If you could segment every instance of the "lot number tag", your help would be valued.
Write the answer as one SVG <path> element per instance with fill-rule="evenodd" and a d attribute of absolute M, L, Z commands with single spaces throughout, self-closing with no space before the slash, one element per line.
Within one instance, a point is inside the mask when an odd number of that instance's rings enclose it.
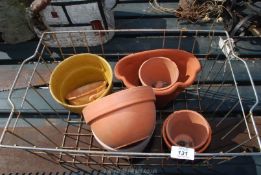
<path fill-rule="evenodd" d="M 190 160 L 194 160 L 195 154 L 195 150 L 191 148 L 182 147 L 176 146 L 172 146 L 171 151 L 171 158 L 181 159 Z"/>

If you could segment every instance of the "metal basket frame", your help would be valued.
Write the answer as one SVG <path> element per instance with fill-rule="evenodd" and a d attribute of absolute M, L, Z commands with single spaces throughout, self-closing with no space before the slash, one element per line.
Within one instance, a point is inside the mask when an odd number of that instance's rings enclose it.
<path fill-rule="evenodd" d="M 134 158 L 141 159 L 156 159 L 160 161 L 149 165 L 191 165 L 197 164 L 197 162 L 191 163 L 190 161 L 181 163 L 177 160 L 170 160 L 170 152 L 144 152 L 140 153 L 134 152 L 111 152 L 98 149 L 82 149 L 78 146 L 81 136 L 86 136 L 90 137 L 92 142 L 93 138 L 91 133 L 81 133 L 81 129 L 86 126 L 81 116 L 77 116 L 68 112 L 53 108 L 46 98 L 38 91 L 39 87 L 32 86 L 31 82 L 35 75 L 41 76 L 37 70 L 40 64 L 45 66 L 51 73 L 50 63 L 56 63 L 65 58 L 73 54 L 78 54 L 77 50 L 79 46 L 75 46 L 73 39 L 73 34 L 82 34 L 84 42 L 88 40 L 84 39 L 90 32 L 94 32 L 98 37 L 102 38 L 103 32 L 113 32 L 117 35 L 126 35 L 131 38 L 138 37 L 148 39 L 146 35 L 152 32 L 153 37 L 161 40 L 161 48 L 169 47 L 166 40 L 175 39 L 178 49 L 182 49 L 182 42 L 189 37 L 194 38 L 189 51 L 197 55 L 194 51 L 197 43 L 196 39 L 202 39 L 206 38 L 209 43 L 209 47 L 206 54 L 202 54 L 204 58 L 198 58 L 204 61 L 203 70 L 207 67 L 207 61 L 212 59 L 213 65 L 207 70 L 206 75 L 200 74 L 196 83 L 191 89 L 189 88 L 184 91 L 184 99 L 180 101 L 189 109 L 188 100 L 194 100 L 188 97 L 192 91 L 196 93 L 200 112 L 205 112 L 201 107 L 202 91 L 201 85 L 206 84 L 210 77 L 215 78 L 223 73 L 223 80 L 218 84 L 211 84 L 203 91 L 205 96 L 208 95 L 212 88 L 216 85 L 218 90 L 214 93 L 209 95 L 214 98 L 220 90 L 226 85 L 225 74 L 227 72 L 231 74 L 232 80 L 232 85 L 235 92 L 236 101 L 235 105 L 226 112 L 216 126 L 221 125 L 238 106 L 241 111 L 241 120 L 234 126 L 223 136 L 224 138 L 236 129 L 240 125 L 244 122 L 248 135 L 248 139 L 228 150 L 219 152 L 203 153 L 195 153 L 195 160 L 201 160 L 199 164 L 222 163 L 239 156 L 251 156 L 260 155 L 261 145 L 259 134 L 256 125 L 254 110 L 259 101 L 252 77 L 247 64 L 245 60 L 237 56 L 234 51 L 233 41 L 226 31 L 218 30 L 183 30 L 161 29 L 127 29 L 129 30 L 77 31 L 47 32 L 42 35 L 33 55 L 22 62 L 11 88 L 8 97 L 8 101 L 11 106 L 11 111 L 0 138 L 0 147 L 4 148 L 21 149 L 55 162 L 64 163 L 68 163 L 93 164 L 89 161 L 79 160 L 78 157 L 86 159 L 101 157 L 100 161 L 95 164 L 100 165 L 148 165 L 147 163 L 134 163 L 130 161 Z M 63 138 L 62 146 L 53 147 L 49 146 L 44 147 L 33 144 L 26 144 L 22 145 L 15 143 L 10 144 L 6 143 L 7 133 L 12 137 L 28 142 L 28 138 L 22 138 L 19 134 L 15 132 L 17 123 L 21 120 L 25 120 L 32 128 L 36 132 L 37 132 L 51 142 L 54 142 L 38 128 L 28 120 L 23 118 L 21 114 L 26 113 L 24 107 L 25 103 L 32 108 L 34 115 L 44 117 L 51 127 L 57 128 L 48 117 L 30 101 L 27 97 L 30 90 L 36 93 L 49 107 L 50 112 L 67 124 Z M 252 94 L 251 107 L 247 110 L 244 105 L 244 97 L 242 97 L 232 62 L 238 60 L 238 64 L 242 64 L 247 76 L 249 80 L 249 84 L 252 89 Z M 108 48 L 106 48 L 102 42 L 97 51 L 92 52 L 92 47 L 89 47 L 87 42 L 85 42 L 85 52 L 89 52 L 101 55 L 110 61 L 107 57 L 113 57 L 112 62 L 122 57 L 136 51 L 117 52 L 107 52 Z M 33 69 L 29 76 L 25 78 L 27 86 L 23 89 L 24 94 L 17 98 L 14 94 L 17 90 L 16 86 L 18 79 L 24 78 L 21 75 L 25 65 L 33 63 Z M 75 141 L 76 147 L 66 147 L 66 137 L 70 134 L 68 130 L 72 123 L 79 124 L 77 133 L 70 133 L 76 137 Z M 255 152 L 232 152 L 241 146 L 254 140 L 259 151 Z M 220 53 L 214 58 L 210 58 L 213 47 L 223 53 L 225 57 L 219 70 L 212 76 L 215 66 L 222 56 Z M 71 42 L 71 47 L 65 49 L 57 39 L 58 34 L 65 34 Z M 161 110 L 157 111 L 158 122 L 159 128 L 162 123 L 164 112 L 168 113 L 175 110 L 174 105 L 172 109 Z M 227 95 L 222 99 L 220 104 L 217 105 L 213 114 L 213 116 L 230 97 Z M 46 38 L 51 39 L 57 44 L 57 48 L 52 48 L 45 44 Z M 122 88 L 124 84 L 121 84 L 116 87 L 116 91 Z M 45 59 L 43 54 L 49 54 L 51 58 Z M 59 56 L 54 56 L 52 50 L 56 50 Z M 106 162 L 107 159 L 116 159 L 111 163 Z M 66 49 L 73 50 L 69 54 L 65 53 Z M 156 135 L 155 137 L 161 138 L 161 148 L 163 143 L 160 135 Z M 16 100 L 19 98 L 21 100 L 18 107 Z M 120 159 L 127 160 L 127 163 L 121 163 Z M 217 44 L 217 40 L 213 37 L 219 37 L 219 44 Z M 253 132 L 249 131 L 251 126 Z M 164 164 L 164 159 L 168 162 Z M 206 79 L 201 80 L 202 76 Z M 177 101 L 181 100 L 177 97 Z M 123 45 L 125 43 L 118 43 Z"/>

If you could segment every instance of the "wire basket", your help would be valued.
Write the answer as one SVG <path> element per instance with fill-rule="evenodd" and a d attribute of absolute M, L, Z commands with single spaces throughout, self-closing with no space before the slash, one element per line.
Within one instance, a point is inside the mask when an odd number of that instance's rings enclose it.
<path fill-rule="evenodd" d="M 237 56 L 233 50 L 233 42 L 225 31 L 200 30 L 196 31 L 172 30 L 156 30 L 131 30 L 79 31 L 48 32 L 43 34 L 33 56 L 23 61 L 11 88 L 9 93 L 8 100 L 12 107 L 0 139 L 1 147 L 25 150 L 48 160 L 62 164 L 87 165 L 89 168 L 96 165 L 104 167 L 125 166 L 131 167 L 140 166 L 157 166 L 161 167 L 174 166 L 200 166 L 220 164 L 236 157 L 259 155 L 261 146 L 255 118 L 253 114 L 255 108 L 258 103 L 258 99 L 254 84 L 247 65 L 245 61 Z M 118 60 L 124 56 L 135 52 L 161 48 L 169 48 L 182 49 L 190 52 L 197 56 L 201 63 L 202 69 L 195 82 L 192 86 L 186 89 L 167 107 L 161 110 L 157 110 L 157 121 L 155 131 L 149 144 L 142 153 L 130 152 L 110 152 L 103 150 L 95 140 L 89 127 L 80 115 L 71 113 L 59 105 L 52 99 L 48 88 L 49 76 L 58 62 L 74 54 L 89 52 L 100 55 L 107 59 L 113 68 Z M 195 153 L 195 161 L 183 161 L 170 158 L 170 153 L 165 145 L 161 135 L 161 128 L 164 120 L 171 112 L 182 109 L 188 109 L 198 111 L 206 117 L 213 130 L 211 146 L 203 153 Z M 64 47 L 57 39 L 57 34 L 66 33 L 71 43 L 71 47 Z M 89 47 L 86 37 L 90 34 L 95 35 L 101 42 L 100 46 Z M 104 32 L 115 32 L 115 37 L 105 45 L 101 40 Z M 113 79 L 113 91 L 117 91 L 125 87 L 120 81 Z M 75 43 L 73 35 L 82 35 L 84 45 L 80 46 Z M 57 47 L 50 47 L 44 43 L 51 38 Z"/>

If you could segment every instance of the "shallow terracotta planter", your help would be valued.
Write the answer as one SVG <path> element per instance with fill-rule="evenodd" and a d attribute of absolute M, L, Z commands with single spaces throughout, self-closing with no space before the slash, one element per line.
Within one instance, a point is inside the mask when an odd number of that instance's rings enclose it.
<path fill-rule="evenodd" d="M 177 80 L 179 75 L 179 71 L 176 64 L 171 60 L 169 58 L 163 57 L 155 57 L 147 60 L 148 61 L 143 62 L 139 69 L 139 78 L 143 86 L 148 86 L 153 87 L 154 91 L 163 90 L 170 88 L 175 84 Z"/>
<path fill-rule="evenodd" d="M 74 105 L 79 105 L 88 103 L 97 99 L 105 90 L 106 92 L 107 82 L 105 81 L 96 81 L 98 82 L 89 83 L 74 90 L 67 94 L 65 98 L 68 100 L 69 104 Z"/>
<path fill-rule="evenodd" d="M 83 110 L 83 114 L 86 122 L 90 125 L 92 130 L 99 139 L 105 144 L 114 149 L 119 149 L 146 139 L 151 136 L 155 126 L 156 118 L 156 113 L 154 101 L 155 101 L 155 95 L 151 87 L 140 86 L 140 87 L 131 88 L 117 92 L 95 101 L 86 106 Z"/>
<path fill-rule="evenodd" d="M 208 139 L 211 134 L 211 130 L 209 125 L 207 121 L 203 116 L 198 113 L 194 111 L 188 110 L 181 110 L 173 113 L 169 116 L 166 125 L 166 135 L 171 144 L 174 145 L 189 147 L 193 147 L 196 151 L 197 150 L 201 148 L 207 143 Z"/>
<path fill-rule="evenodd" d="M 163 107 L 172 100 L 182 91 L 187 87 L 193 84 L 193 83 L 196 78 L 197 74 L 201 68 L 200 63 L 196 57 L 192 54 L 188 52 L 182 50 L 174 49 L 157 49 L 155 50 L 150 50 L 128 55 L 117 62 L 114 71 L 116 78 L 122 80 L 126 87 L 130 88 L 131 87 L 135 87 L 141 85 L 138 74 L 139 69 L 143 62 L 151 58 L 156 57 L 166 57 L 172 60 L 177 65 L 179 72 L 179 76 L 177 81 L 172 87 L 162 91 L 155 91 L 156 96 L 157 100 L 157 107 Z"/>
<path fill-rule="evenodd" d="M 169 119 L 170 118 L 166 118 L 164 122 L 162 127 L 162 131 L 161 131 L 163 139 L 169 150 L 171 150 L 171 146 L 173 145 L 168 138 L 166 132 L 166 125 Z M 210 131 L 207 141 L 203 146 L 198 148 L 199 149 L 195 149 L 196 152 L 201 153 L 205 151 L 209 146 L 211 142 L 212 139 L 211 134 L 212 136 L 212 132 L 211 127 L 210 129 L 209 127 Z"/>
<path fill-rule="evenodd" d="M 65 97 L 74 90 L 87 84 L 99 81 L 106 81 L 107 85 L 105 91 L 97 97 L 94 98 L 100 98 L 108 94 L 112 87 L 112 79 L 113 77 L 112 70 L 108 62 L 103 58 L 97 55 L 93 54 L 79 54 L 70 57 L 59 63 L 53 71 L 50 78 L 49 86 L 51 95 L 56 101 L 67 109 L 73 112 L 80 113 L 82 112 L 82 109 L 89 103 L 79 105 L 75 104 L 76 105 L 69 104 Z"/>

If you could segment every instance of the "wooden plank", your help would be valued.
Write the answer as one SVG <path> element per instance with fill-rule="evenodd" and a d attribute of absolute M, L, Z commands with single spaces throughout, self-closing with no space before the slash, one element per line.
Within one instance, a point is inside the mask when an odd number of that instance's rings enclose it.
<path fill-rule="evenodd" d="M 38 86 L 48 84 L 51 72 L 57 64 L 58 63 L 50 64 L 40 64 L 36 65 L 36 63 L 32 64 L 26 64 L 21 71 L 17 82 L 15 86 L 15 88 L 22 88 L 27 87 L 31 77 L 33 73 L 35 75 L 32 77 L 30 85 L 34 86 Z M 18 65 L 0 65 L 0 83 L 1 81 L 0 87 L 0 91 L 9 90 L 11 87 L 17 74 L 18 70 L 20 66 Z M 38 68 L 34 70 L 35 66 L 36 67 Z"/>
<path fill-rule="evenodd" d="M 132 166 L 124 166 L 124 168 L 120 169 L 111 166 L 105 170 L 103 165 L 101 165 L 101 158 L 94 157 L 93 159 L 97 160 L 97 166 L 87 164 L 77 165 L 70 165 L 70 170 L 74 170 L 74 172 L 78 172 L 80 167 L 85 173 L 92 174 L 98 174 L 102 172 L 106 172 L 103 174 L 119 174 L 119 172 L 125 173 L 130 170 L 141 171 L 146 170 L 146 174 L 152 170 L 158 174 L 178 174 L 182 173 L 197 174 L 212 174 L 210 175 L 219 174 L 258 174 L 252 157 L 245 157 L 234 159 L 226 163 L 211 168 L 207 167 L 199 167 L 195 165 L 201 162 L 196 161 L 192 162 L 194 166 L 187 166 L 190 164 L 181 164 L 184 162 L 179 162 L 179 167 L 175 166 L 169 166 L 175 162 L 175 160 L 147 159 L 143 158 L 138 160 L 132 161 Z M 61 172 L 61 174 L 67 172 L 74 173 L 65 168 L 66 166 L 62 164 L 58 166 L 54 163 L 50 161 L 47 161 L 25 151 L 21 151 L 16 149 L 1 149 L 0 152 L 1 157 L 3 158 L 0 165 L 1 172 L 7 174 L 11 172 L 29 173 L 37 173 L 42 172 L 50 174 Z M 32 146 L 30 143 L 34 143 L 36 147 L 42 146 L 43 147 L 56 148 L 61 148 L 63 134 L 57 131 L 44 120 L 40 119 L 39 122 L 42 126 L 38 126 L 40 131 L 46 134 L 48 137 L 58 145 L 51 144 L 49 140 L 44 137 L 32 127 L 17 127 L 14 132 L 26 140 L 19 139 L 13 135 L 8 133 L 6 136 L 5 143 L 21 145 Z M 230 148 L 239 144 L 243 141 L 248 138 L 245 130 L 245 126 L 240 127 L 227 137 L 226 139 L 222 140 L 221 138 L 238 120 L 236 119 L 227 121 L 222 127 L 217 128 L 213 125 L 220 120 L 215 120 L 211 122 L 212 127 L 215 132 L 211 135 L 213 139 L 209 148 L 206 152 L 218 152 L 227 150 Z M 158 121 L 157 129 L 154 136 L 145 150 L 145 152 L 162 152 L 169 153 L 160 135 L 160 130 L 162 122 Z M 91 137 L 81 135 L 78 142 L 76 142 L 77 136 L 66 136 L 66 140 L 65 144 L 68 146 L 75 147 L 77 143 L 79 143 L 78 147 L 83 149 L 90 148 L 89 142 L 92 143 L 91 148 L 96 150 L 100 148 L 100 147 L 95 140 L 90 142 Z M 248 149 L 248 151 L 254 148 L 256 144 L 250 142 L 234 151 L 240 151 Z M 90 130 L 85 128 L 89 127 L 84 124 L 80 132 L 90 134 Z M 70 132 L 77 133 L 78 125 L 68 127 Z M 53 123 L 62 133 L 65 129 L 65 127 L 57 123 Z M 85 157 L 81 159 L 80 156 L 75 159 L 82 161 L 90 160 Z M 19 162 L 25 159 L 27 163 L 23 165 L 14 162 Z M 152 163 L 162 164 L 160 166 L 151 166 Z M 135 166 L 138 164 L 143 164 L 147 166 Z M 260 116 L 258 119 L 258 124 L 260 124 Z M 66 157 L 71 161 L 72 157 Z M 34 166 L 32 166 L 36 162 L 38 163 Z M 170 165 L 166 166 L 168 162 Z M 45 157 L 44 154 L 41 155 Z"/>
<path fill-rule="evenodd" d="M 194 24 L 187 22 L 183 20 L 179 20 L 176 18 L 172 18 L 160 17 L 162 18 L 157 17 L 145 18 L 142 16 L 132 19 L 126 19 L 122 18 L 118 19 L 115 21 L 115 25 L 117 29 L 181 29 L 200 30 L 223 30 L 224 28 L 223 24 L 217 23 L 215 23 L 212 27 L 212 23 L 208 24 L 208 23 L 199 24 L 199 23 Z"/>
<path fill-rule="evenodd" d="M 55 143 L 57 144 L 57 146 L 61 144 L 63 135 L 53 127 L 56 126 L 62 133 L 67 124 L 65 120 L 49 118 L 48 120 L 40 118 L 26 118 L 26 121 L 20 118 L 15 128 L 14 133 L 18 135 L 22 138 L 30 142 L 34 145 L 38 147 L 54 148 L 56 146 L 38 132 L 35 128 L 44 131 L 45 135 Z M 221 125 L 217 126 L 215 125 L 220 121 L 220 117 L 209 121 L 213 131 L 211 144 L 206 152 L 218 152 L 228 150 L 233 147 L 249 139 L 247 133 L 245 123 L 241 123 L 235 130 L 224 139 L 221 139 L 231 128 L 240 122 L 240 118 L 236 117 L 226 119 Z M 168 150 L 163 143 L 163 150 L 159 149 L 161 143 L 159 139 L 161 139 L 161 129 L 162 121 L 168 116 L 157 117 L 156 129 L 154 133 L 154 137 L 152 138 L 151 145 L 144 150 L 144 152 L 167 152 Z M 10 134 L 7 134 L 4 140 L 4 143 L 9 144 L 17 144 L 21 145 L 28 144 L 21 140 Z M 78 133 L 77 129 L 79 124 L 75 123 L 75 125 L 69 125 L 67 133 Z M 253 148 L 257 146 L 255 140 L 247 143 L 239 149 L 249 148 Z M 91 134 L 91 131 L 88 125 L 83 124 L 82 128 L 85 128 L 80 131 L 81 134 Z M 256 117 L 257 126 L 261 124 L 261 117 Z M 75 142 L 71 144 L 68 139 L 65 145 L 75 146 Z M 10 129 L 14 125 L 15 119 L 13 119 L 10 125 Z M 96 149 L 100 146 L 95 142 L 93 146 L 95 145 Z M 254 132 L 250 123 L 250 129 L 252 134 Z M 89 139 L 86 137 L 82 137 L 79 139 Z M 260 126 L 258 129 L 259 133 L 261 131 Z M 84 143 L 90 143 L 92 142 L 86 141 Z M 236 149 L 234 152 L 238 151 L 243 152 Z M 82 142 L 79 147 L 83 146 Z M 77 121 L 76 117 L 73 121 Z M 94 146 L 90 148 L 94 150 Z M 54 126 L 50 125 L 51 122 Z M 72 138 L 73 141 L 76 138 Z M 0 126 L 1 128 L 4 126 Z M 36 128 L 31 127 L 33 126 Z M 56 136 L 53 135 L 56 134 Z"/>
<path fill-rule="evenodd" d="M 0 49 L 1 51 L 6 53 L 11 59 L 22 60 L 33 55 L 34 52 L 37 46 L 38 41 L 27 41 L 29 42 L 25 42 L 17 44 L 8 44 L 0 43 Z M 8 64 L 8 62 L 12 62 L 13 61 L 9 59 L 7 60 L 3 60 L 4 63 L 1 64 Z M 0 60 L 1 61 L 2 61 L 1 57 Z"/>
<path fill-rule="evenodd" d="M 222 81 L 227 82 L 233 82 L 233 80 L 229 66 L 225 64 L 225 60 L 207 60 L 204 58 L 200 58 L 202 69 L 198 77 L 199 77 L 198 81 L 201 83 L 221 83 Z M 0 72 L 2 76 L 0 76 L 0 81 L 2 82 L 0 85 L 0 91 L 8 90 L 13 82 L 18 70 L 21 65 L 0 65 Z M 35 76 L 33 77 L 31 85 L 33 86 L 46 85 L 49 81 L 50 71 L 52 71 L 58 63 L 50 63 L 46 64 L 38 64 L 36 69 Z M 239 84 L 246 84 L 250 83 L 250 80 L 243 62 L 237 61 L 231 61 L 235 77 Z M 19 76 L 18 81 L 14 88 L 17 89 L 28 86 L 29 79 L 33 71 L 36 66 L 36 63 L 32 64 L 27 64 L 23 67 L 22 72 L 22 76 Z M 261 66 L 261 60 L 248 60 L 246 62 L 250 70 L 252 77 L 256 82 L 258 86 L 261 81 L 261 69 L 257 69 Z M 105 57 L 111 66 L 113 71 L 117 60 L 111 60 L 109 56 L 109 58 Z M 120 83 L 114 76 L 113 82 Z"/>
<path fill-rule="evenodd" d="M 117 35 L 111 40 L 103 45 L 105 53 L 122 53 L 120 54 L 132 53 L 145 50 L 153 49 L 162 48 L 163 39 L 158 37 L 145 37 L 141 36 L 133 38 L 132 36 L 128 37 L 130 35 Z M 25 50 L 24 46 L 7 44 L 0 44 L 1 50 L 10 56 L 11 60 L 10 59 L 0 60 L 0 64 L 13 64 L 23 60 L 32 55 L 36 46 L 37 42 L 26 42 L 26 52 L 23 51 Z M 251 38 L 246 38 L 244 39 L 236 40 L 236 44 L 237 48 L 236 50 L 238 54 L 245 57 L 261 59 L 261 38 L 255 38 L 255 40 L 251 40 Z M 220 49 L 216 47 L 218 42 L 219 37 L 215 37 L 215 38 L 216 44 L 210 45 L 211 38 L 205 37 L 197 37 L 194 47 L 194 54 L 207 54 L 211 51 L 211 54 L 216 54 L 220 53 Z M 181 48 L 186 50 L 191 51 L 194 41 L 194 37 L 187 37 L 181 39 Z M 165 48 L 177 48 L 179 43 L 179 37 L 167 37 L 165 41 Z M 100 45 L 95 47 L 90 47 L 90 53 L 102 53 L 102 49 Z M 86 48 L 76 48 L 77 53 L 88 52 Z M 74 49 L 63 49 L 64 53 L 72 54 Z M 54 51 L 59 54 L 59 49 L 51 49 Z"/>
<path fill-rule="evenodd" d="M 218 110 L 216 114 L 218 118 L 219 117 L 225 116 L 225 112 L 227 112 L 237 103 L 238 99 L 236 92 L 234 87 L 230 85 L 226 86 L 225 84 L 221 89 L 219 85 L 201 85 L 200 88 L 200 94 L 199 98 L 195 88 L 190 88 L 184 93 L 180 94 L 174 102 L 174 108 L 175 110 L 188 108 L 194 110 L 200 111 L 199 100 L 200 97 L 201 110 L 205 113 L 212 113 Z M 26 113 L 37 113 L 36 109 L 41 112 L 46 113 L 54 112 L 52 108 L 61 113 L 66 112 L 66 110 L 56 102 L 54 101 L 49 92 L 49 89 L 35 89 L 37 90 L 29 89 L 26 98 L 29 103 L 25 102 L 22 108 L 21 107 L 23 97 L 25 93 L 25 89 L 21 89 L 19 90 L 15 90 L 11 98 L 18 111 L 22 111 Z M 242 98 L 244 107 L 246 111 L 250 109 L 255 102 L 253 92 L 251 87 L 247 86 L 239 86 L 239 90 Z M 10 112 L 10 105 L 7 101 L 8 92 L 4 91 L 5 92 L 0 92 L 0 113 L 6 113 Z M 163 111 L 167 112 L 173 111 L 173 105 L 167 107 Z M 239 105 L 237 105 L 234 110 L 234 112 L 242 113 Z M 261 97 L 261 86 L 256 86 L 259 97 Z M 261 108 L 259 107 L 254 111 L 260 112 Z M 120 89 L 115 86 L 114 91 L 118 91 Z M 219 109 L 218 106 L 222 104 L 222 105 Z M 38 95 L 41 94 L 42 98 Z M 43 96 L 45 100 L 42 99 Z"/>

